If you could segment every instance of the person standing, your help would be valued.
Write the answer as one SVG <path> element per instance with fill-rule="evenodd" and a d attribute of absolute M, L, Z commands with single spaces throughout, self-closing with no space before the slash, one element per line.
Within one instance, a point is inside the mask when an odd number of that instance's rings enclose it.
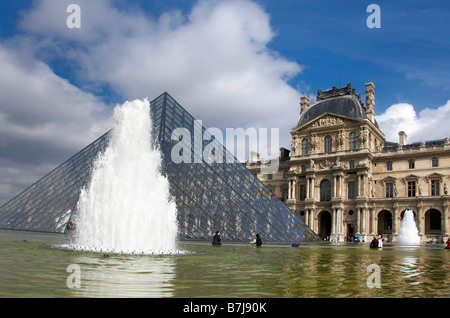
<path fill-rule="evenodd" d="M 72 240 L 75 228 L 75 222 L 73 219 L 69 221 L 66 226 L 66 230 L 68 234 L 69 241 L 71 241 Z"/>
<path fill-rule="evenodd" d="M 383 239 L 381 233 L 378 237 L 378 248 L 382 248 L 383 246 Z"/>
<path fill-rule="evenodd" d="M 262 243 L 262 242 L 261 238 L 259 234 L 256 234 L 256 239 L 251 242 L 252 246 L 254 246 L 261 247 Z"/>
<path fill-rule="evenodd" d="M 216 231 L 216 233 L 213 237 L 212 245 L 221 245 L 221 239 L 220 232 L 218 231 Z"/>

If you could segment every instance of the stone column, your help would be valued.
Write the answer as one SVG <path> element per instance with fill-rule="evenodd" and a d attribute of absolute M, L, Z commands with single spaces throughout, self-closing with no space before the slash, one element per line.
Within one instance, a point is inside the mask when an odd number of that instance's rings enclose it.
<path fill-rule="evenodd" d="M 292 180 L 289 180 L 288 185 L 288 199 L 291 199 L 292 197 Z"/>
<path fill-rule="evenodd" d="M 355 235 L 357 233 L 361 234 L 360 221 L 360 209 L 361 211 L 360 207 L 357 207 L 356 210 L 356 231 Z"/>
<path fill-rule="evenodd" d="M 361 220 L 361 233 L 365 235 L 366 233 L 366 207 L 362 207 L 361 209 L 362 213 Z"/>
<path fill-rule="evenodd" d="M 336 185 L 337 181 L 337 177 L 335 176 L 333 176 L 333 197 L 336 197 L 337 193 L 336 189 L 337 191 Z"/>
<path fill-rule="evenodd" d="M 358 174 L 355 179 L 356 196 L 357 197 L 361 196 L 360 195 L 360 177 Z"/>
<path fill-rule="evenodd" d="M 307 199 L 310 198 L 310 190 L 309 192 L 310 188 L 309 190 L 310 186 L 310 179 L 308 176 L 306 179 L 307 184 L 306 182 L 306 197 Z"/>
<path fill-rule="evenodd" d="M 449 216 L 448 211 L 449 210 L 448 201 L 444 201 L 443 206 L 443 223 L 442 225 L 444 238 L 443 238 L 445 241 L 445 237 L 448 237 L 450 232 L 449 230 L 449 226 L 448 217 Z"/>
<path fill-rule="evenodd" d="M 337 241 L 341 241 L 342 239 L 342 226 L 343 220 L 342 211 L 338 208 L 336 208 L 337 230 L 336 228 L 337 236 Z"/>
<path fill-rule="evenodd" d="M 295 180 L 293 180 L 293 192 L 292 199 L 296 200 L 296 185 L 297 181 Z"/>
<path fill-rule="evenodd" d="M 365 241 L 367 241 L 367 237 L 369 234 L 369 227 L 370 219 L 369 210 L 367 206 L 366 206 L 364 207 L 363 208 L 363 227 L 362 231 L 364 236 Z"/>
<path fill-rule="evenodd" d="M 370 225 L 370 234 L 373 235 L 375 234 L 376 228 L 375 222 L 376 220 L 375 216 L 376 214 L 376 208 L 371 208 L 370 211 L 371 220 Z"/>
<path fill-rule="evenodd" d="M 394 204 L 393 208 L 392 225 L 392 232 L 393 236 L 397 236 L 398 234 L 398 229 L 399 229 L 398 225 L 399 217 L 400 217 L 398 213 L 398 205 L 396 204 Z"/>
<path fill-rule="evenodd" d="M 424 229 L 424 220 L 423 209 L 423 205 L 420 201 L 417 206 L 417 227 L 419 232 L 419 236 L 423 236 L 425 232 Z"/>
<path fill-rule="evenodd" d="M 315 230 L 315 221 L 314 223 L 315 215 L 315 209 L 311 209 L 310 212 L 310 228 L 316 233 L 318 232 L 316 228 Z"/>
<path fill-rule="evenodd" d="M 337 239 L 336 219 L 336 208 L 332 208 L 331 228 L 330 238 Z"/>

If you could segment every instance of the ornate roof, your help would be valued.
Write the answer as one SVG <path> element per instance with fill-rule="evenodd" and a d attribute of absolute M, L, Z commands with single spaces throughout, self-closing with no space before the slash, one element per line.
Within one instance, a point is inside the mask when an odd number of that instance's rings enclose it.
<path fill-rule="evenodd" d="M 358 118 L 366 118 L 366 110 L 360 98 L 360 94 L 356 94 L 351 82 L 346 87 L 340 88 L 333 87 L 331 90 L 325 91 L 318 90 L 316 102 L 310 106 L 301 114 L 297 127 L 300 127 L 325 113 L 331 113 L 357 119 Z M 375 123 L 377 127 L 379 126 Z"/>

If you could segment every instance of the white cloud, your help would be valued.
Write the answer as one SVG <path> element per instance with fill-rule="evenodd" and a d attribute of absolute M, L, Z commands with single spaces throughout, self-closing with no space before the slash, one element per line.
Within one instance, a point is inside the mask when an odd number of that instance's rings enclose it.
<path fill-rule="evenodd" d="M 205 127 L 232 128 L 280 128 L 280 146 L 290 147 L 290 130 L 298 121 L 300 93 L 287 84 L 287 80 L 301 72 L 301 65 L 287 60 L 268 47 L 275 35 L 270 25 L 270 17 L 259 5 L 248 0 L 198 1 L 187 16 L 177 10 L 165 13 L 155 19 L 141 11 L 128 8 L 126 11 L 116 8 L 113 1 L 100 1 L 82 0 L 76 1 L 81 9 L 81 29 L 68 29 L 66 23 L 68 15 L 66 8 L 73 0 L 35 0 L 31 9 L 23 13 L 19 27 L 21 34 L 0 45 L 0 160 L 0 201 L 9 198 L 53 168 L 57 164 L 101 135 L 106 129 L 109 117 L 108 107 L 93 93 L 97 88 L 108 87 L 125 99 L 154 98 L 166 90 L 195 117 L 202 120 Z M 61 65 L 61 61 L 72 72 L 78 87 L 56 74 L 48 65 Z"/>
<path fill-rule="evenodd" d="M 178 11 L 167 12 L 155 21 L 141 13 L 120 12 L 108 2 L 88 1 L 78 1 L 82 15 L 81 30 L 71 30 L 65 27 L 65 8 L 71 1 L 58 1 L 57 10 L 52 0 L 39 1 L 35 9 L 25 16 L 21 26 L 24 31 L 52 38 L 51 44 L 74 40 L 75 45 L 68 46 L 66 51 L 60 52 L 79 65 L 79 78 L 84 81 L 106 84 L 127 99 L 148 97 L 152 99 L 166 90 L 195 117 L 202 120 L 207 127 L 253 127 L 280 128 L 282 145 L 289 147 L 290 143 L 289 131 L 296 123 L 299 113 L 299 93 L 285 81 L 301 72 L 301 66 L 295 62 L 289 61 L 267 47 L 275 35 L 271 28 L 269 15 L 259 6 L 251 1 L 241 0 L 219 1 L 199 1 L 188 15 L 184 16 Z M 49 15 L 56 19 L 48 19 Z"/>
<path fill-rule="evenodd" d="M 450 121 L 450 99 L 446 104 L 437 108 L 426 108 L 417 113 L 413 105 L 405 103 L 401 103 L 395 104 L 386 109 L 384 113 L 376 117 L 376 119 L 381 129 L 385 134 L 387 141 L 398 142 L 398 131 L 404 131 L 408 136 L 408 143 L 447 138 L 448 128 L 448 124 Z"/>
<path fill-rule="evenodd" d="M 0 175 L 1 184 L 0 189 L 0 200 L 18 193 L 12 191 L 27 186 L 47 172 L 105 132 L 108 125 L 109 112 L 107 107 L 97 98 L 91 94 L 82 91 L 57 75 L 45 64 L 35 59 L 20 47 L 1 44 L 0 49 L 0 63 L 2 67 L 0 71 L 0 160 L 1 164 Z"/>

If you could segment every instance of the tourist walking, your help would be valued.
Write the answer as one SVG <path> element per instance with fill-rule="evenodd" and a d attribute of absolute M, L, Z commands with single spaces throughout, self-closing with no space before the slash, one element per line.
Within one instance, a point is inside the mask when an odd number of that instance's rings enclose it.
<path fill-rule="evenodd" d="M 221 245 L 221 239 L 220 232 L 218 231 L 216 231 L 216 233 L 213 237 L 212 245 Z"/>

